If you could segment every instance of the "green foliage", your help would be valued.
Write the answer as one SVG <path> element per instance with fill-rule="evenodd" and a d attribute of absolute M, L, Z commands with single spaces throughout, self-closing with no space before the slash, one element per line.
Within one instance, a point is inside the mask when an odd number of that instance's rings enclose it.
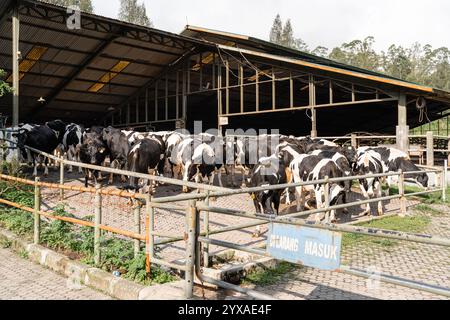
<path fill-rule="evenodd" d="M 149 27 L 153 27 L 153 24 L 148 17 L 146 12 L 146 8 L 144 3 L 138 4 L 137 0 L 121 0 L 120 2 L 121 4 L 119 14 L 119 18 L 120 20 L 135 24 Z"/>
<path fill-rule="evenodd" d="M 301 39 L 295 37 L 293 27 L 289 18 L 284 25 L 282 20 L 279 14 L 277 14 L 272 27 L 269 35 L 270 41 L 279 45 L 292 48 L 303 51 L 308 51 L 308 48 L 305 42 Z M 318 54 L 323 53 L 322 51 L 318 50 Z"/>
<path fill-rule="evenodd" d="M 1 97 L 7 93 L 11 92 L 12 90 L 8 83 L 4 82 L 3 78 L 5 77 L 5 73 L 1 68 L 0 70 L 0 97 Z"/>
<path fill-rule="evenodd" d="M 79 6 L 81 11 L 91 13 L 93 13 L 94 9 L 93 5 L 91 0 L 41 0 L 41 1 L 61 6 L 66 7 L 72 6 L 73 5 L 77 5 Z"/>
<path fill-rule="evenodd" d="M 299 267 L 295 265 L 287 262 L 281 262 L 274 268 L 264 268 L 264 269 L 249 273 L 245 278 L 242 283 L 247 285 L 250 284 L 265 286 L 277 283 L 284 275 Z"/>
<path fill-rule="evenodd" d="M 153 265 L 151 269 L 151 278 L 146 275 L 146 255 L 140 252 L 135 259 L 133 242 L 115 238 L 109 235 L 101 238 L 101 249 L 102 259 L 99 267 L 109 272 L 118 271 L 126 278 L 146 285 L 175 281 L 175 276 Z M 71 255 L 75 254 L 83 262 L 93 265 L 94 237 L 94 229 L 90 227 L 80 227 L 64 221 L 55 220 L 49 223 L 41 222 L 41 231 L 40 238 L 42 244 L 53 250 L 62 251 Z M 0 206 L 0 226 L 22 236 L 31 237 L 33 233 L 34 219 L 32 214 L 18 209 Z M 22 186 L 0 182 L 0 196 L 4 199 L 30 207 L 34 207 L 34 196 L 32 187 Z M 74 218 L 75 216 L 66 212 L 64 206 L 59 206 L 54 211 L 54 215 Z M 84 217 L 84 221 L 93 221 L 93 216 Z M 2 241 L 0 247 L 7 246 Z"/>

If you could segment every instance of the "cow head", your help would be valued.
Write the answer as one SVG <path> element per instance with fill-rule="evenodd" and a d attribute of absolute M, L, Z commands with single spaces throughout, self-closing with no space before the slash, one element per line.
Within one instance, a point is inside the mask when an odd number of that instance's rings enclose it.
<path fill-rule="evenodd" d="M 353 147 L 351 146 L 347 146 L 342 148 L 343 150 L 343 154 L 347 159 L 349 161 L 350 165 L 354 164 L 357 162 L 358 158 L 357 150 Z"/>
<path fill-rule="evenodd" d="M 62 140 L 63 137 L 66 130 L 67 124 L 60 120 L 55 120 L 47 122 L 46 121 L 45 125 L 54 131 L 58 140 Z"/>
<path fill-rule="evenodd" d="M 271 190 L 266 190 L 262 191 L 256 192 L 250 194 L 251 197 L 254 203 L 255 207 L 257 213 L 263 213 L 268 215 L 272 215 L 276 214 L 275 208 L 273 206 L 275 194 L 275 191 Z M 271 186 L 268 184 L 264 185 L 260 185 L 260 187 Z"/>
<path fill-rule="evenodd" d="M 80 157 L 83 162 L 88 164 L 99 165 L 104 161 L 107 155 L 107 149 L 105 144 L 99 139 L 95 137 L 91 136 L 91 134 L 87 134 L 87 136 L 84 142 L 80 148 Z"/>

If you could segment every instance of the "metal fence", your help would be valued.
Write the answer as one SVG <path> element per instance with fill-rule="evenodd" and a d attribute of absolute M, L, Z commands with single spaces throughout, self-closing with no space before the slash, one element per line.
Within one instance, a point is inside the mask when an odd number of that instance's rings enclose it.
<path fill-rule="evenodd" d="M 346 233 L 362 234 L 376 237 L 401 240 L 450 247 L 450 240 L 428 235 L 412 234 L 403 232 L 349 225 L 340 225 L 309 221 L 304 218 L 312 214 L 321 213 L 381 201 L 400 200 L 400 214 L 406 214 L 406 198 L 439 192 L 445 201 L 447 185 L 447 167 L 428 169 L 420 172 L 434 173 L 436 178 L 436 187 L 430 190 L 406 193 L 404 176 L 419 172 L 398 172 L 338 178 L 254 188 L 248 188 L 236 190 L 188 182 L 162 177 L 78 163 L 53 156 L 32 148 L 26 147 L 30 150 L 59 162 L 62 168 L 67 165 L 104 172 L 137 177 L 175 185 L 198 189 L 199 193 L 185 194 L 155 198 L 148 194 L 130 193 L 118 190 L 105 190 L 98 186 L 91 188 L 69 186 L 64 184 L 64 169 L 60 170 L 61 175 L 60 184 L 43 183 L 38 178 L 34 181 L 0 174 L 0 179 L 34 186 L 35 208 L 30 208 L 0 198 L 0 203 L 26 211 L 34 215 L 34 241 L 39 244 L 40 224 L 42 217 L 94 228 L 95 245 L 94 260 L 99 263 L 101 256 L 100 236 L 102 230 L 135 240 L 135 253 L 140 251 L 141 242 L 145 242 L 146 268 L 149 273 L 151 264 L 164 266 L 184 272 L 185 276 L 185 298 L 192 298 L 195 276 L 200 281 L 244 293 L 257 299 L 273 299 L 271 297 L 258 292 L 205 276 L 202 272 L 202 268 L 207 267 L 210 260 L 208 246 L 214 245 L 264 256 L 269 256 L 263 249 L 210 238 L 213 235 L 273 223 L 287 224 Z M 268 216 L 237 210 L 210 206 L 210 199 L 270 190 L 278 190 L 310 185 L 323 185 L 326 191 L 332 183 L 370 178 L 379 178 L 397 175 L 399 183 L 399 193 L 394 195 L 331 206 L 327 204 L 322 208 L 279 216 Z M 95 218 L 93 222 L 72 218 L 58 216 L 42 210 L 40 200 L 42 188 L 60 189 L 63 200 L 65 190 L 74 190 L 95 195 Z M 135 200 L 135 230 L 128 230 L 113 228 L 102 224 L 102 197 L 117 196 Z M 186 232 L 182 236 L 155 230 L 155 212 L 159 209 L 184 211 Z M 157 246 L 182 241 L 186 242 L 185 261 L 181 263 L 161 259 L 155 255 Z M 230 226 L 211 231 L 209 224 L 209 212 L 236 217 L 253 219 L 253 222 Z M 421 289 L 449 296 L 450 292 L 447 288 L 431 288 L 422 285 Z M 145 236 L 141 235 L 139 210 L 145 209 Z M 404 279 L 392 280 L 385 276 L 382 280 L 407 286 L 416 286 Z M 343 266 L 340 270 L 364 276 L 362 272 Z M 200 218 L 203 213 L 204 227 L 201 231 Z"/>

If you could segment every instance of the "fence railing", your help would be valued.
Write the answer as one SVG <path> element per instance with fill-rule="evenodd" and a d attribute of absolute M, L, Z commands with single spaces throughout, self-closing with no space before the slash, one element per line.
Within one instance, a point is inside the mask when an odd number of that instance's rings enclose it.
<path fill-rule="evenodd" d="M 406 198 L 439 192 L 445 201 L 447 184 L 447 167 L 428 169 L 420 172 L 435 173 L 435 188 L 423 191 L 406 193 L 404 176 L 418 172 L 398 172 L 328 179 L 264 187 L 235 190 L 185 182 L 179 180 L 78 163 L 60 158 L 29 148 L 31 150 L 61 163 L 121 175 L 120 174 L 203 190 L 197 193 L 155 198 L 148 194 L 131 193 L 118 190 L 105 190 L 99 185 L 94 188 L 85 188 L 65 185 L 63 177 L 59 184 L 45 183 L 37 179 L 33 181 L 0 174 L 0 179 L 34 186 L 35 207 L 31 208 L 0 198 L 1 204 L 17 208 L 34 215 L 34 242 L 40 243 L 40 225 L 41 217 L 59 220 L 78 225 L 94 228 L 94 251 L 95 263 L 101 261 L 101 248 L 100 241 L 101 231 L 109 232 L 135 240 L 135 254 L 139 252 L 143 240 L 145 243 L 146 269 L 149 273 L 151 264 L 160 265 L 185 272 L 185 298 L 192 297 L 195 274 L 200 281 L 241 292 L 258 299 L 272 298 L 255 291 L 236 286 L 223 281 L 207 277 L 201 273 L 201 261 L 203 256 L 203 267 L 207 267 L 210 260 L 208 246 L 213 245 L 267 256 L 267 251 L 235 243 L 212 239 L 211 236 L 271 223 L 289 224 L 347 233 L 361 234 L 376 237 L 394 239 L 450 247 L 450 239 L 444 239 L 439 237 L 350 225 L 341 225 L 309 221 L 301 218 L 314 214 L 352 207 L 375 202 L 400 199 L 400 214 L 407 215 Z M 397 175 L 399 183 L 399 193 L 394 195 L 331 206 L 279 216 L 266 216 L 244 211 L 215 207 L 210 204 L 210 199 L 270 190 L 278 190 L 310 185 L 324 185 L 325 189 L 329 188 L 330 184 L 367 178 L 379 178 Z M 41 196 L 42 188 L 77 191 L 95 195 L 95 217 L 93 222 L 78 219 L 59 216 L 50 211 L 43 211 L 41 207 Z M 115 228 L 102 224 L 102 196 L 116 196 L 136 200 L 133 208 L 135 227 L 132 231 Z M 157 209 L 162 209 L 183 211 L 186 217 L 186 232 L 183 236 L 155 230 L 155 214 Z M 156 247 L 174 242 L 186 241 L 185 263 L 179 263 L 156 257 Z M 210 231 L 209 213 L 213 213 L 243 218 L 247 218 L 254 221 Z M 143 236 L 140 229 L 141 221 L 140 209 L 145 208 L 145 231 Z M 444 287 L 434 292 L 450 296 Z M 204 227 L 201 231 L 199 219 L 203 212 Z M 157 241 L 156 237 L 163 238 Z"/>

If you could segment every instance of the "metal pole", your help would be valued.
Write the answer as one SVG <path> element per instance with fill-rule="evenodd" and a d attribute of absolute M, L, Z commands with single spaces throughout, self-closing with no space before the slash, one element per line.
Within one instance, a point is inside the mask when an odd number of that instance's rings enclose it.
<path fill-rule="evenodd" d="M 196 200 L 190 201 L 190 205 L 187 211 L 188 224 L 187 228 L 188 234 L 186 246 L 186 261 L 185 284 L 185 299 L 191 299 L 193 295 L 194 273 L 195 257 L 196 235 L 196 221 L 198 213 L 196 206 Z"/>
<path fill-rule="evenodd" d="M 64 160 L 62 156 L 60 159 L 60 185 L 64 185 Z M 60 192 L 60 201 L 63 201 L 64 199 L 64 191 L 61 187 Z"/>
<path fill-rule="evenodd" d="M 40 178 L 36 176 L 35 181 L 34 202 L 34 244 L 39 244 L 40 240 L 40 215 L 39 213 L 41 209 L 41 195 L 40 186 L 37 184 L 40 182 Z"/>
<path fill-rule="evenodd" d="M 209 238 L 209 231 L 210 233 L 209 224 L 209 211 L 204 211 L 204 230 L 205 238 Z M 204 266 L 204 267 L 208 268 L 209 266 L 209 245 L 208 243 L 204 243 L 203 246 Z M 209 192 L 207 192 L 208 195 L 205 200 L 205 203 L 208 207 L 209 205 Z"/>
<path fill-rule="evenodd" d="M 357 148 L 358 148 L 358 143 L 356 134 L 351 134 L 351 143 L 352 147 Z"/>
<path fill-rule="evenodd" d="M 154 258 L 154 236 L 152 233 L 154 230 L 154 209 L 151 205 L 151 197 L 148 193 L 146 196 L 146 272 L 149 274 L 151 270 L 151 262 L 150 258 Z"/>
<path fill-rule="evenodd" d="M 434 135 L 433 131 L 427 131 L 426 137 L 427 145 L 427 166 L 434 166 Z"/>
<path fill-rule="evenodd" d="M 401 217 L 405 217 L 407 214 L 407 206 L 405 194 L 405 176 L 403 171 L 401 171 L 399 177 L 399 193 L 401 197 L 400 200 L 400 212 L 399 216 Z"/>
<path fill-rule="evenodd" d="M 446 202 L 446 197 L 447 183 L 448 165 L 448 160 L 445 160 L 444 163 L 443 175 L 442 186 L 442 201 L 445 202 Z"/>
<path fill-rule="evenodd" d="M 134 217 L 135 230 L 134 230 L 136 234 L 141 234 L 141 223 L 140 219 L 141 205 L 139 201 L 136 201 L 136 204 L 133 209 Z M 140 251 L 140 240 L 136 239 L 134 241 L 134 258 L 135 256 L 136 258 Z"/>
<path fill-rule="evenodd" d="M 94 230 L 94 264 L 99 265 L 101 260 L 100 243 L 101 232 L 100 228 L 102 211 L 102 197 L 100 191 L 101 187 L 98 183 L 96 186 L 95 203 L 95 207 Z"/>
<path fill-rule="evenodd" d="M 19 84 L 20 80 L 19 69 L 19 40 L 20 30 L 19 9 L 17 5 L 13 8 L 12 23 L 12 61 L 13 75 L 12 73 L 13 81 L 13 111 L 12 124 L 15 128 L 19 123 Z"/>

